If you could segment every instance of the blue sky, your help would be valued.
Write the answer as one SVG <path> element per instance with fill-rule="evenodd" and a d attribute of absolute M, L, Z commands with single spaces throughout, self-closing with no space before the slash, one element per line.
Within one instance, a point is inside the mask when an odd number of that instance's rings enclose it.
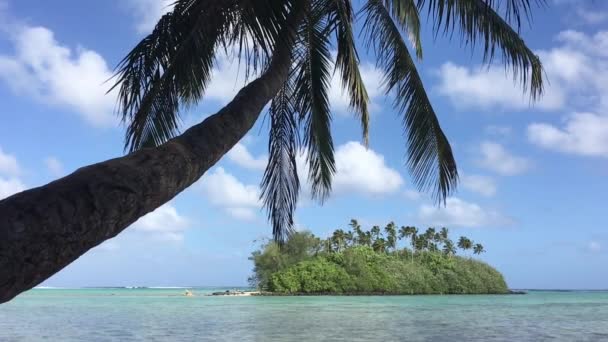
<path fill-rule="evenodd" d="M 463 47 L 457 40 L 435 39 L 427 29 L 423 37 L 425 57 L 419 68 L 441 122 L 455 151 L 462 176 L 459 191 L 443 208 L 434 207 L 428 195 L 416 192 L 403 165 L 404 147 L 399 118 L 381 89 L 382 76 L 368 57 L 360 65 L 373 102 L 370 150 L 360 145 L 360 130 L 336 82 L 331 94 L 338 170 L 332 198 L 322 206 L 302 197 L 296 218 L 297 226 L 323 236 L 356 218 L 366 226 L 394 221 L 401 225 L 449 227 L 453 236 L 465 235 L 484 244 L 488 252 L 480 257 L 502 270 L 511 288 L 608 288 L 608 233 L 605 195 L 608 191 L 608 52 L 608 6 L 594 2 L 553 0 L 548 8 L 536 10 L 532 27 L 524 26 L 521 34 L 543 60 L 549 81 L 544 98 L 533 106 L 500 65 L 482 67 L 479 53 Z M 3 106 L 0 129 L 0 198 L 62 177 L 84 165 L 122 155 L 124 129 L 114 114 L 115 94 L 105 95 L 113 68 L 166 9 L 160 0 L 90 1 L 62 0 L 43 2 L 36 0 L 0 0 L 0 100 Z M 48 286 L 151 285 L 244 285 L 252 267 L 246 257 L 271 231 L 258 200 L 258 186 L 265 165 L 268 127 L 260 121 L 248 136 L 198 183 L 115 238 L 94 249 L 43 284 Z M 200 106 L 184 114 L 184 126 L 194 124 L 227 103 L 244 82 L 229 59 L 219 56 L 212 85 Z"/>

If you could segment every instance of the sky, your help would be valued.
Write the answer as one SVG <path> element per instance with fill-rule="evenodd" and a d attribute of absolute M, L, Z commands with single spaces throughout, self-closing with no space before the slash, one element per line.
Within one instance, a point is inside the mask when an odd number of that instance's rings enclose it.
<path fill-rule="evenodd" d="M 608 160 L 608 5 L 599 2 L 551 0 L 546 8 L 535 9 L 532 24 L 522 26 L 522 37 L 543 61 L 548 80 L 543 98 L 534 104 L 500 64 L 483 65 L 479 48 L 472 50 L 455 39 L 435 38 L 428 27 L 423 34 L 424 59 L 418 63 L 425 87 L 454 150 L 461 175 L 459 190 L 443 207 L 437 207 L 428 194 L 417 192 L 404 166 L 405 146 L 399 115 L 383 91 L 382 75 L 370 54 L 362 53 L 361 69 L 373 104 L 369 150 L 361 144 L 360 128 L 335 78 L 331 90 L 337 170 L 332 197 L 321 206 L 302 194 L 295 225 L 323 237 L 356 217 L 366 228 L 394 221 L 399 225 L 448 227 L 454 239 L 463 234 L 484 245 L 487 252 L 479 257 L 501 270 L 511 288 L 608 289 L 608 233 L 606 204 Z M 168 9 L 163 0 L 79 1 L 0 0 L 0 198 L 64 177 L 82 166 L 123 155 L 124 127 L 115 113 L 115 93 L 106 94 L 114 67 Z M 262 117 L 248 135 L 198 182 L 162 207 L 144 217 L 115 238 L 97 246 L 42 285 L 61 287 L 98 286 L 205 286 L 245 285 L 253 267 L 247 256 L 272 234 L 259 200 L 259 184 L 266 164 L 268 123 Z M 199 105 L 183 114 L 183 128 L 196 124 L 225 105 L 245 82 L 235 62 L 223 55 L 218 57 L 211 86 Z"/>

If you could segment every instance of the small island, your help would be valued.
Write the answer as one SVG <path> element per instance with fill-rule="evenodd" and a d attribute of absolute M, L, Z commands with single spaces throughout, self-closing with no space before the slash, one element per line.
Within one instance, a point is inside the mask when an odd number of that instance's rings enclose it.
<path fill-rule="evenodd" d="M 468 255 L 462 256 L 457 255 L 457 247 L 466 253 L 480 254 L 485 252 L 484 247 L 466 237 L 460 237 L 456 243 L 450 240 L 448 228 L 429 228 L 423 232 L 412 226 L 397 227 L 392 221 L 382 229 L 376 225 L 368 231 L 363 230 L 356 220 L 351 220 L 349 232 L 338 228 L 328 239 L 322 239 L 307 231 L 293 233 L 281 246 L 272 240 L 265 244 L 250 257 L 254 264 L 253 274 L 249 280 L 261 293 L 271 295 L 409 295 L 432 294 L 506 294 L 510 293 L 503 276 L 491 266 Z"/>

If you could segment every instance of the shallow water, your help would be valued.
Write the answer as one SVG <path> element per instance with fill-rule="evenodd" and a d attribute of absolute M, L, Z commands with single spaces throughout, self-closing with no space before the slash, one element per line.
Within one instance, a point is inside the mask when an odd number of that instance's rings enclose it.
<path fill-rule="evenodd" d="M 531 292 L 526 295 L 496 296 L 397 296 L 373 297 L 210 297 L 201 295 L 219 289 L 194 289 L 195 297 L 182 297 L 184 289 L 36 289 L 22 295 L 8 304 L 0 305 L 0 341 L 291 341 L 608 341 L 608 292 Z"/>

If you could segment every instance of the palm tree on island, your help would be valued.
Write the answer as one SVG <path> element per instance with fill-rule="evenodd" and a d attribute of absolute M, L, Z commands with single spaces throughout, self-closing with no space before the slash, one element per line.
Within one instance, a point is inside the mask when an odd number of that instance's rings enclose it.
<path fill-rule="evenodd" d="M 469 238 L 462 236 L 461 236 L 458 241 L 458 247 L 464 251 L 466 252 L 468 250 L 472 248 L 473 248 L 473 243 Z"/>
<path fill-rule="evenodd" d="M 115 88 L 118 93 L 118 110 L 127 126 L 125 147 L 129 155 L 81 168 L 67 177 L 15 195 L 0 201 L 0 302 L 7 301 L 42 282 L 100 243 L 117 235 L 141 217 L 166 203 L 198 180 L 248 133 L 269 102 L 269 161 L 261 183 L 261 195 L 276 241 L 284 241 L 292 231 L 300 187 L 296 164 L 296 153 L 305 150 L 313 198 L 322 202 L 329 196 L 336 166 L 332 133 L 332 115 L 328 94 L 333 72 L 337 72 L 356 118 L 360 121 L 363 141 L 368 142 L 370 110 L 369 97 L 361 76 L 358 43 L 367 48 L 385 77 L 385 95 L 394 97 L 394 109 L 403 123 L 408 167 L 417 189 L 430 192 L 437 203 L 442 203 L 457 188 L 458 174 L 454 155 L 423 85 L 414 60 L 423 58 L 420 15 L 425 13 L 435 33 L 456 34 L 469 46 L 480 45 L 485 61 L 490 63 L 497 54 L 535 100 L 543 91 L 543 72 L 540 60 L 518 35 L 520 19 L 530 16 L 530 1 L 509 1 L 509 6 L 502 6 L 502 1 L 482 0 L 455 1 L 451 0 L 364 0 L 358 13 L 363 34 L 361 41 L 355 40 L 355 9 L 351 0 L 177 0 L 172 11 L 162 17 L 152 32 L 133 48 L 117 67 Z M 202 101 L 210 82 L 217 54 L 233 48 L 247 75 L 253 78 L 225 107 L 184 132 L 180 132 L 180 113 Z"/>
<path fill-rule="evenodd" d="M 481 244 L 478 243 L 473 246 L 473 250 L 474 254 L 480 255 L 480 254 L 485 252 L 485 250 L 482 244 Z"/>

